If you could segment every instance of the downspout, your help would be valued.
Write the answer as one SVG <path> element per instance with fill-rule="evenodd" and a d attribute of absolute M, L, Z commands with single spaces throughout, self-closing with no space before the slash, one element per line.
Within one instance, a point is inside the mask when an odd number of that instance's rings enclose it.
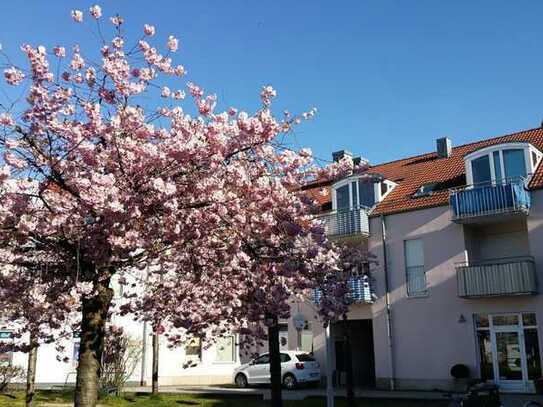
<path fill-rule="evenodd" d="M 395 372 L 394 353 L 392 331 L 392 321 L 390 299 L 388 268 L 387 260 L 386 239 L 386 232 L 385 215 L 380 215 L 381 225 L 381 233 L 383 252 L 383 266 L 385 286 L 385 296 L 386 316 L 387 332 L 389 352 L 390 372 L 390 389 L 395 391 Z"/>

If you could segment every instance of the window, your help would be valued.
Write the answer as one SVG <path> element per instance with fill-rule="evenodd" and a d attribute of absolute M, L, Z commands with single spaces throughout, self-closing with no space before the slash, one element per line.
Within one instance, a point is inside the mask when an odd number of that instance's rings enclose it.
<path fill-rule="evenodd" d="M 502 180 L 523 177 L 533 174 L 543 155 L 542 153 L 529 143 L 518 142 L 491 146 L 475 151 L 465 157 L 468 184 L 477 184 L 495 182 Z"/>
<path fill-rule="evenodd" d="M 13 352 L 0 352 L 0 366 L 7 366 L 11 365 L 13 356 Z M 5 342 L 3 343 L 10 342 L 12 339 L 12 335 L 10 331 L 0 331 L 0 342 Z"/>
<path fill-rule="evenodd" d="M 526 172 L 526 166 L 524 158 L 524 150 L 520 149 L 510 149 L 502 151 L 505 174 L 505 178 L 523 177 L 527 175 Z"/>
<path fill-rule="evenodd" d="M 312 355 L 308 354 L 299 354 L 295 357 L 301 362 L 311 362 L 315 361 L 314 357 Z"/>
<path fill-rule="evenodd" d="M 376 181 L 372 178 L 363 176 L 359 178 L 345 180 L 338 183 L 334 188 L 335 195 L 334 202 L 334 209 L 339 210 L 347 210 L 352 208 L 365 207 L 371 208 L 375 203 L 381 200 L 395 187 L 396 183 L 386 180 L 380 181 Z"/>
<path fill-rule="evenodd" d="M 388 191 L 388 189 L 389 185 L 385 182 L 381 182 L 380 184 L 381 196 L 385 196 Z"/>
<path fill-rule="evenodd" d="M 430 196 L 434 191 L 436 188 L 438 184 L 434 182 L 435 183 L 428 183 L 423 185 L 417 190 L 413 196 L 415 198 Z"/>
<path fill-rule="evenodd" d="M 216 344 L 216 356 L 215 361 L 225 363 L 235 362 L 235 343 L 234 336 L 227 336 L 219 338 Z"/>
<path fill-rule="evenodd" d="M 502 179 L 500 153 L 499 151 L 494 151 L 493 154 L 493 158 L 495 175 L 495 179 L 498 181 Z"/>
<path fill-rule="evenodd" d="M 282 323 L 280 324 L 279 325 L 279 334 L 280 350 L 285 351 L 289 349 L 288 344 L 288 324 Z"/>
<path fill-rule="evenodd" d="M 423 242 L 422 239 L 414 239 L 412 240 L 406 240 L 404 243 L 405 259 L 407 286 L 407 296 L 422 296 L 427 294 L 427 285 L 424 264 Z"/>
<path fill-rule="evenodd" d="M 472 160 L 471 164 L 472 168 L 473 183 L 477 184 L 490 182 L 492 178 L 491 176 L 489 156 L 486 155 L 479 158 Z"/>
<path fill-rule="evenodd" d="M 73 367 L 77 367 L 79 362 L 80 348 L 80 343 L 81 342 L 77 341 L 73 343 L 72 361 L 72 365 Z"/>
<path fill-rule="evenodd" d="M 199 359 L 201 358 L 201 354 L 202 346 L 201 339 L 198 337 L 194 337 L 196 338 L 191 338 L 188 342 L 185 347 L 185 354 L 188 358 L 193 359 Z"/>
<path fill-rule="evenodd" d="M 281 363 L 285 363 L 290 361 L 291 359 L 289 355 L 285 353 L 281 353 L 280 356 Z"/>
<path fill-rule="evenodd" d="M 336 189 L 336 195 L 337 209 L 349 209 L 351 205 L 350 204 L 350 198 L 349 185 L 345 185 Z"/>
<path fill-rule="evenodd" d="M 260 365 L 265 364 L 269 364 L 270 360 L 269 356 L 270 355 L 266 354 L 255 359 L 253 364 Z"/>
<path fill-rule="evenodd" d="M 360 205 L 368 207 L 372 207 L 375 203 L 374 184 L 366 181 L 360 180 L 358 181 L 359 195 Z"/>

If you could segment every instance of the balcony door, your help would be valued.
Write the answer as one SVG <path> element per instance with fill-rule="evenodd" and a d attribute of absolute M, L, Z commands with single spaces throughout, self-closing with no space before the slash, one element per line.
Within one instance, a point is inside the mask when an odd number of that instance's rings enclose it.
<path fill-rule="evenodd" d="M 533 380 L 541 376 L 541 361 L 539 351 L 535 313 L 516 314 L 499 314 L 489 315 L 481 314 L 476 317 L 479 345 L 479 350 L 481 373 L 482 378 L 494 382 L 499 385 L 501 390 L 505 392 L 533 392 Z"/>

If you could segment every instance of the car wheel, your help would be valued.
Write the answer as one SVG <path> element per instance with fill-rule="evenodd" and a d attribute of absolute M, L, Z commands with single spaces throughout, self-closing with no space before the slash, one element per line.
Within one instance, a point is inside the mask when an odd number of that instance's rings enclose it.
<path fill-rule="evenodd" d="M 247 377 L 243 374 L 241 373 L 235 376 L 235 384 L 240 388 L 246 388 L 248 385 Z"/>
<path fill-rule="evenodd" d="M 283 385 L 286 389 L 290 390 L 295 389 L 297 385 L 297 381 L 294 375 L 290 374 L 286 374 L 283 379 Z"/>

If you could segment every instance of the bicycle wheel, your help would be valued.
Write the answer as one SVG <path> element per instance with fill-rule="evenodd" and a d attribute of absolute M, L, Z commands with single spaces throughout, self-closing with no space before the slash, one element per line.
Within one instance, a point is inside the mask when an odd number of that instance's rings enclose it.
<path fill-rule="evenodd" d="M 541 403 L 531 400 L 523 404 L 523 407 L 543 407 Z"/>

